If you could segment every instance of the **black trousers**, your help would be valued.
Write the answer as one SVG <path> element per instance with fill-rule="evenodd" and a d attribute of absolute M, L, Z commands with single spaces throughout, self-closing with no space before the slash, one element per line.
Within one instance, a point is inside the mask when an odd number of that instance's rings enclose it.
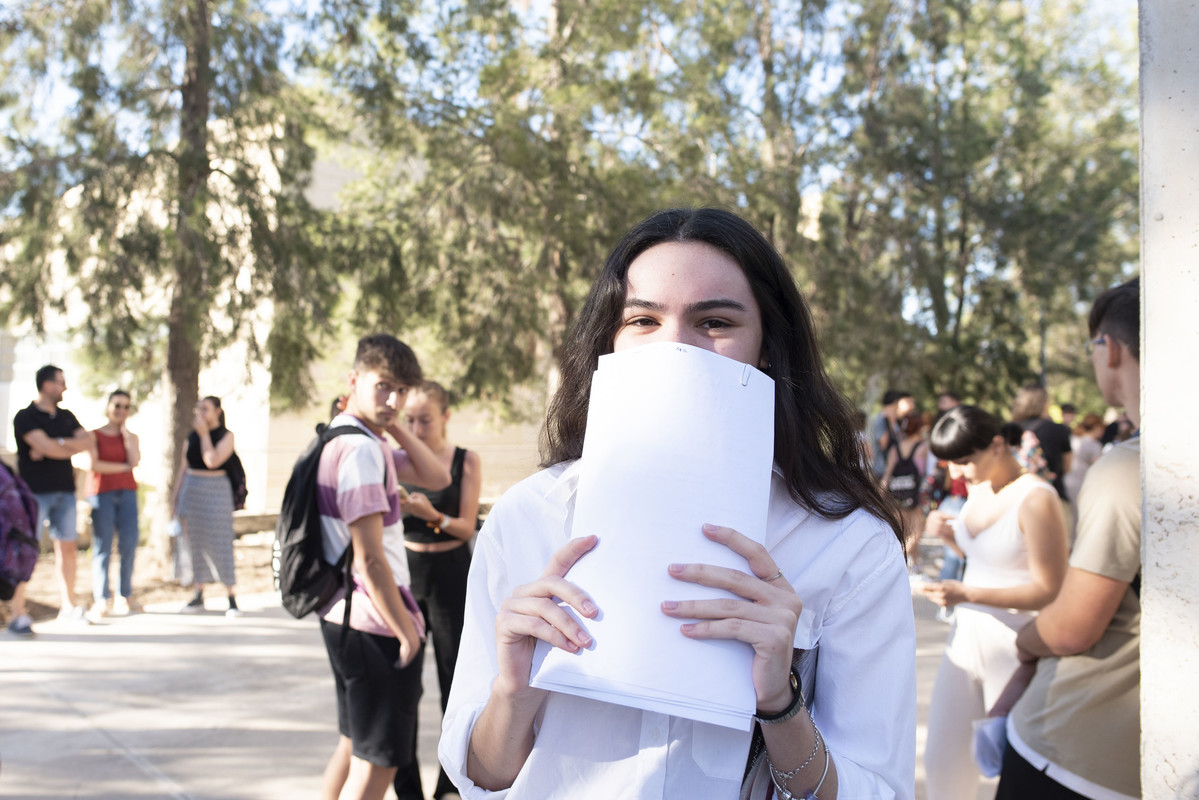
<path fill-rule="evenodd" d="M 1085 796 L 1067 788 L 1058 783 L 1039 770 L 1016 752 L 1009 743 L 1005 748 L 1000 779 L 994 800 L 1088 800 Z"/>
<path fill-rule="evenodd" d="M 467 544 L 447 551 L 434 554 L 407 550 L 412 592 L 425 618 L 428 634 L 433 644 L 439 683 L 441 708 L 445 712 L 452 683 L 464 622 L 467 580 L 472 552 Z M 398 769 L 393 784 L 399 800 L 416 800 L 424 798 L 414 742 L 412 759 L 409 766 Z M 457 790 L 442 768 L 433 797 L 438 798 Z"/>

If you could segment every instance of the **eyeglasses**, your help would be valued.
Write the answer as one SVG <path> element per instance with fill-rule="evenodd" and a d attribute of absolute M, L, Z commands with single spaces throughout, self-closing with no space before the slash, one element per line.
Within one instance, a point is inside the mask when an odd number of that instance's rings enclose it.
<path fill-rule="evenodd" d="M 1091 355 L 1096 347 L 1108 344 L 1106 335 L 1101 335 L 1091 340 L 1086 343 L 1086 351 L 1088 355 Z"/>

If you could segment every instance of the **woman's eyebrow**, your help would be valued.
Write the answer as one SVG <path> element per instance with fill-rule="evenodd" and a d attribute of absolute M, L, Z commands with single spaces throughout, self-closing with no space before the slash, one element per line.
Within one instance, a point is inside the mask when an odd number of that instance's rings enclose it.
<path fill-rule="evenodd" d="M 660 303 L 654 301 L 642 299 L 634 297 L 626 298 L 624 305 L 625 308 L 636 308 L 651 311 L 663 311 L 665 307 Z"/>
<path fill-rule="evenodd" d="M 688 305 L 684 309 L 686 313 L 700 313 L 715 310 L 723 310 L 728 309 L 740 311 L 747 311 L 746 306 L 742 303 L 735 300 L 722 298 L 699 301 Z"/>
<path fill-rule="evenodd" d="M 687 314 L 702 313 L 708 311 L 730 309 L 744 312 L 748 310 L 744 304 L 735 300 L 723 298 L 714 298 L 689 304 L 682 310 Z M 665 306 L 655 301 L 633 297 L 626 299 L 624 308 L 634 308 L 660 312 L 665 310 Z"/>

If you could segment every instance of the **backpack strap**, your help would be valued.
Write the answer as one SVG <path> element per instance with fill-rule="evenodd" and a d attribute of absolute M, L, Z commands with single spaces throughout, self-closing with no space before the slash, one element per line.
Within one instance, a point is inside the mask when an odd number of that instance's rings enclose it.
<path fill-rule="evenodd" d="M 346 647 L 350 622 L 353 588 L 352 568 L 353 560 L 353 545 L 351 540 L 341 556 L 343 564 L 343 573 L 344 609 L 341 633 L 339 637 L 339 648 L 343 653 Z M 355 425 L 341 425 L 334 427 L 328 427 L 319 434 L 322 440 L 322 450 L 333 439 L 346 434 L 368 434 L 365 430 Z"/>

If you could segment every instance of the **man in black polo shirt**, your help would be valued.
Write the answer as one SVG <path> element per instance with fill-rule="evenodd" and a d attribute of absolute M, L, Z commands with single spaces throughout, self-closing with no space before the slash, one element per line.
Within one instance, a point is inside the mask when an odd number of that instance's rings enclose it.
<path fill-rule="evenodd" d="M 86 623 L 85 609 L 75 603 L 76 553 L 77 534 L 75 479 L 70 459 L 74 454 L 90 449 L 93 436 L 82 427 L 71 412 L 58 406 L 67 387 L 62 370 L 52 365 L 46 365 L 37 371 L 38 398 L 15 415 L 14 422 L 17 443 L 18 473 L 35 495 L 38 505 L 37 532 L 48 522 L 55 552 L 57 575 L 61 598 L 60 619 Z M 17 588 L 13 601 L 13 622 L 10 628 L 14 633 L 27 635 L 31 632 L 24 606 L 24 585 Z"/>

